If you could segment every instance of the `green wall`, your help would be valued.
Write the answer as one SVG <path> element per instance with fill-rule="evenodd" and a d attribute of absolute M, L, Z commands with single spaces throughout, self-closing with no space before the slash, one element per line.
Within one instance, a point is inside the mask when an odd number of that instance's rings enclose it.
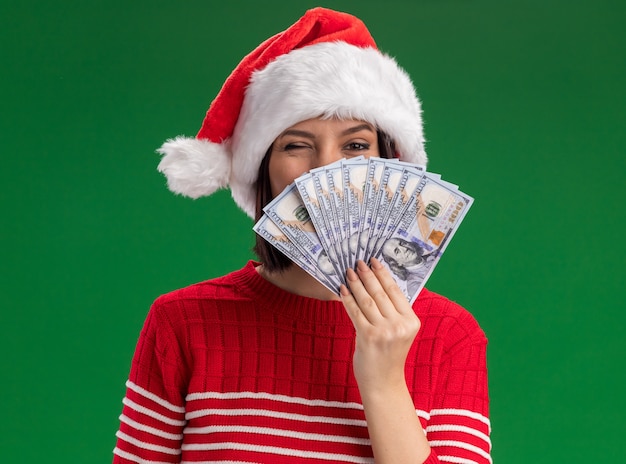
<path fill-rule="evenodd" d="M 0 461 L 25 463 L 110 462 L 132 351 L 148 307 L 158 294 L 239 268 L 252 256 L 252 222 L 234 206 L 227 191 L 196 202 L 169 194 L 157 170 L 155 150 L 164 139 L 181 134 L 194 135 L 210 101 L 239 59 L 266 37 L 290 25 L 312 2 L 285 2 L 133 1 L 21 1 L 0 5 L 0 101 L 2 284 L 0 347 L 2 354 Z M 626 462 L 624 439 L 626 360 L 624 291 L 624 208 L 626 68 L 626 5 L 621 1 L 544 0 L 511 2 L 485 0 L 337 1 L 324 5 L 362 16 L 382 49 L 393 54 L 412 76 L 424 105 L 430 167 L 476 198 L 476 202 L 428 284 L 430 288 L 463 304 L 474 313 L 488 335 L 494 459 L 496 464 Z"/>

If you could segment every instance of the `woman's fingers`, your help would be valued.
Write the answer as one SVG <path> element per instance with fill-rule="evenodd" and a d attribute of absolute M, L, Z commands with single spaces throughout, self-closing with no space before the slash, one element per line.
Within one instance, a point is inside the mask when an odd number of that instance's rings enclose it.
<path fill-rule="evenodd" d="M 358 273 L 351 269 L 347 270 L 347 280 L 349 288 L 355 307 L 354 309 L 358 311 L 372 324 L 379 322 L 383 315 L 376 302 L 371 295 L 369 289 L 375 284 L 371 279 L 378 281 L 371 271 L 359 269 L 359 265 L 357 265 Z M 378 286 L 382 292 L 382 287 Z"/>
<path fill-rule="evenodd" d="M 346 311 L 356 329 L 362 322 L 365 318 L 360 309 L 352 293 L 343 283 L 340 287 L 340 296 L 345 307 Z"/>
<path fill-rule="evenodd" d="M 378 259 L 373 258 L 370 260 L 372 273 L 376 276 L 380 286 L 382 287 L 386 296 L 390 301 L 395 309 L 397 311 L 403 314 L 413 314 L 413 310 L 406 297 L 395 281 L 391 274 L 382 264 Z"/>
<path fill-rule="evenodd" d="M 413 312 L 411 307 L 406 298 L 389 272 L 378 260 L 372 257 L 371 264 L 371 269 L 362 261 L 357 262 L 357 270 L 359 282 L 350 282 L 350 289 L 356 292 L 355 297 L 359 304 L 369 305 L 371 301 L 378 307 L 380 313 L 385 317 L 392 317 L 399 313 L 404 314 Z"/>
<path fill-rule="evenodd" d="M 343 288 L 342 293 L 342 298 L 347 305 L 354 323 L 360 313 L 368 322 L 375 325 L 384 320 L 390 321 L 399 318 L 416 319 L 416 315 L 406 297 L 399 287 L 389 271 L 385 268 L 379 260 L 372 258 L 371 263 L 371 269 L 362 261 L 358 261 L 356 272 L 349 268 L 347 274 L 347 282 L 350 290 Z"/>

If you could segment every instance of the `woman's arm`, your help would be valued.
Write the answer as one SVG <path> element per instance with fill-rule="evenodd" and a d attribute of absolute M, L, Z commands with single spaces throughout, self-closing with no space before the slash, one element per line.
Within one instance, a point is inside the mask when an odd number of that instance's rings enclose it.
<path fill-rule="evenodd" d="M 180 350 L 168 324 L 160 317 L 159 308 L 155 304 L 148 315 L 134 354 L 123 407 L 114 455 L 113 464 L 145 462 L 178 463 L 181 456 L 181 445 L 185 423 L 185 409 L 180 387 L 182 382 Z"/>
<path fill-rule="evenodd" d="M 434 464 L 440 462 L 438 455 L 446 457 L 445 461 L 458 462 L 491 463 L 490 451 L 486 359 L 486 338 L 470 314 L 463 311 L 461 317 L 454 318 L 447 337 L 451 345 L 440 362 L 431 411 L 422 412 L 428 416 L 426 430 L 421 425 L 404 377 L 407 354 L 420 328 L 420 321 L 389 273 L 377 260 L 372 260 L 370 270 L 362 261 L 355 272 L 349 272 L 348 281 L 351 291 L 342 288 L 342 298 L 356 329 L 357 339 L 354 361 L 354 370 L 366 415 L 372 446 L 377 464 L 389 462 Z M 454 304 L 442 298 L 446 304 Z"/>
<path fill-rule="evenodd" d="M 420 322 L 408 301 L 391 276 L 377 259 L 371 259 L 371 270 L 360 260 L 356 272 L 349 270 L 347 276 L 350 291 L 343 287 L 340 295 L 356 330 L 356 347 L 354 357 L 354 371 L 363 403 L 374 456 L 377 464 L 425 463 L 432 453 L 424 431 L 420 423 L 405 381 L 404 372 L 407 355 L 420 327 Z"/>

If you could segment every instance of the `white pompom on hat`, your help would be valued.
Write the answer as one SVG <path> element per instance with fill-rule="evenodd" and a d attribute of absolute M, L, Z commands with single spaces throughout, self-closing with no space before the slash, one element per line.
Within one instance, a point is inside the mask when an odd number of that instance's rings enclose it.
<path fill-rule="evenodd" d="M 163 155 L 158 168 L 167 178 L 169 188 L 174 192 L 194 198 L 210 195 L 220 188 L 229 187 L 236 203 L 251 217 L 255 217 L 256 192 L 255 187 L 260 164 L 271 144 L 284 130 L 302 121 L 316 117 L 364 120 L 389 135 L 394 142 L 399 159 L 420 164 L 426 164 L 420 102 L 410 79 L 392 58 L 380 52 L 364 24 L 354 16 L 322 8 L 316 8 L 306 12 L 302 18 L 288 29 L 268 39 L 243 59 L 228 78 L 208 110 L 200 130 L 195 138 L 179 137 L 169 140 L 157 151 Z"/>

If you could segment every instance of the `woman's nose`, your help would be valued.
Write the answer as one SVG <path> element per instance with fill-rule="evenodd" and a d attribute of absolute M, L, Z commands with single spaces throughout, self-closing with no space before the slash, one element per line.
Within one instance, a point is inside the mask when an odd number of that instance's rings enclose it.
<path fill-rule="evenodd" d="M 327 165 L 339 160 L 343 158 L 341 151 L 339 149 L 331 147 L 324 147 L 319 149 L 317 154 L 315 167 L 319 167 Z"/>

